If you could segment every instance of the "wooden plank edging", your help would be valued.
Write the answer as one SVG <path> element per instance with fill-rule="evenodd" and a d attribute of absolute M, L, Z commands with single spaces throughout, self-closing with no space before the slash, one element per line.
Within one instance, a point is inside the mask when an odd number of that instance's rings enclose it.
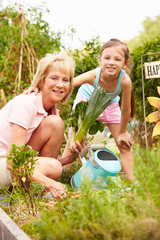
<path fill-rule="evenodd" d="M 31 240 L 27 234 L 22 231 L 14 222 L 2 209 L 1 207 L 0 209 L 0 240 Z"/>

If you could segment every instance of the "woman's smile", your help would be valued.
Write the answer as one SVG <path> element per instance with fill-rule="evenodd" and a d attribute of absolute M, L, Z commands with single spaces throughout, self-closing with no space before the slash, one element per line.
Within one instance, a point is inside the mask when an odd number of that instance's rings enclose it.
<path fill-rule="evenodd" d="M 42 92 L 43 104 L 46 111 L 51 107 L 58 102 L 62 101 L 65 98 L 69 91 L 70 87 L 70 80 L 69 76 L 65 75 L 65 74 L 58 71 L 57 72 L 53 71 L 50 71 L 44 80 L 44 84 L 42 90 Z"/>
<path fill-rule="evenodd" d="M 59 95 L 63 94 L 63 91 L 56 90 L 52 90 L 53 92 Z"/>

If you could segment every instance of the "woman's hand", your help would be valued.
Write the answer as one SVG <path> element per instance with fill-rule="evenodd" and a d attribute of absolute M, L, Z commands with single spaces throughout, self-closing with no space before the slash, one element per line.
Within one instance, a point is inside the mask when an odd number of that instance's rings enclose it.
<path fill-rule="evenodd" d="M 30 87 L 23 92 L 24 95 L 28 95 L 32 92 L 35 92 L 35 96 L 37 96 L 38 92 L 38 88 L 36 87 Z"/>
<path fill-rule="evenodd" d="M 117 145 L 122 148 L 127 150 L 131 148 L 133 143 L 132 140 L 131 135 L 127 132 L 123 132 L 125 133 L 120 133 L 117 140 Z"/>
<path fill-rule="evenodd" d="M 52 185 L 48 186 L 46 185 L 45 187 L 47 190 L 48 191 L 51 193 L 54 198 L 58 199 L 62 199 L 67 197 L 66 190 L 66 186 L 59 182 L 56 182 Z"/>
<path fill-rule="evenodd" d="M 81 143 L 77 142 L 75 144 L 72 148 L 72 151 L 69 147 L 69 144 L 67 143 L 61 159 L 58 160 L 61 162 L 62 166 L 66 165 L 70 163 L 73 163 L 79 156 L 79 155 L 84 147 L 85 147 L 85 139 L 83 139 Z"/>
<path fill-rule="evenodd" d="M 77 140 L 75 143 L 76 144 L 72 146 L 72 151 L 77 154 L 79 155 L 84 147 L 85 147 L 85 138 L 83 138 L 83 139 L 80 144 Z"/>

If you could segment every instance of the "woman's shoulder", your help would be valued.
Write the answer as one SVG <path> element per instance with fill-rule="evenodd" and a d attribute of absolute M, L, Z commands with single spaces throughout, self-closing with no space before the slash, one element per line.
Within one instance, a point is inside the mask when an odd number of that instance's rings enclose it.
<path fill-rule="evenodd" d="M 26 109 L 30 109 L 30 111 L 35 111 L 35 110 L 37 103 L 37 95 L 36 97 L 34 93 L 32 93 L 28 95 L 21 94 L 15 97 L 8 103 L 8 107 L 12 108 L 13 109 L 17 108 L 18 109 L 21 111 L 25 111 Z"/>
<path fill-rule="evenodd" d="M 16 102 L 20 102 L 27 105 L 33 104 L 34 105 L 36 103 L 37 99 L 37 97 L 34 92 L 27 95 L 23 94 L 18 95 L 15 99 Z"/>

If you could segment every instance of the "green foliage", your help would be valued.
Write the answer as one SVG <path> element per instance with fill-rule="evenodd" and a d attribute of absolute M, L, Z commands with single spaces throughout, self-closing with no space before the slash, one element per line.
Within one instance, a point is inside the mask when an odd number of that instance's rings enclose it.
<path fill-rule="evenodd" d="M 70 120 L 71 122 L 71 126 L 74 127 L 76 132 L 78 131 L 78 127 L 80 122 L 83 121 L 85 114 L 88 104 L 88 102 L 87 102 L 81 101 L 83 102 L 80 102 L 76 105 L 75 110 L 72 111 Z"/>
<path fill-rule="evenodd" d="M 42 214 L 31 218 L 30 216 L 22 223 L 21 219 L 24 218 L 22 210 L 24 211 L 20 198 L 18 200 L 16 193 L 13 196 L 15 200 L 14 203 L 18 202 L 18 209 L 9 214 L 32 239 L 57 240 L 69 239 L 82 240 L 88 239 L 95 240 L 109 239 L 114 240 L 138 240 L 156 240 L 160 239 L 160 193 L 159 189 L 160 179 L 160 164 L 159 159 L 160 151 L 160 147 L 147 150 L 138 146 L 134 146 L 134 156 L 135 162 L 134 171 L 136 178 L 136 182 L 129 182 L 124 175 L 117 176 L 116 178 L 108 177 L 108 185 L 103 189 L 86 179 L 83 182 L 80 189 L 73 194 L 68 194 L 68 198 L 61 200 L 55 200 L 56 204 L 52 207 L 48 208 L 45 206 L 39 210 Z M 75 164 L 71 170 L 66 170 L 65 178 L 62 181 L 69 183 L 70 178 L 79 167 L 80 166 Z M 77 198 L 72 198 L 76 196 L 77 194 Z"/>
<path fill-rule="evenodd" d="M 21 147 L 18 147 L 14 144 L 12 144 L 12 147 L 9 154 L 7 156 L 8 161 L 11 165 L 12 171 L 16 173 L 17 173 L 18 176 L 22 177 L 22 176 L 27 178 L 31 175 L 33 174 L 34 168 L 36 163 L 38 159 L 36 159 L 34 158 L 38 156 L 38 152 L 33 151 L 31 147 L 29 146 L 21 145 Z M 16 179 L 16 176 L 15 177 Z"/>
<path fill-rule="evenodd" d="M 72 239 L 79 240 L 88 239 L 95 240 L 100 239 L 122 240 L 127 239 L 152 240 L 150 239 L 158 240 L 160 237 L 160 194 L 159 190 L 160 178 L 160 166 L 159 159 L 160 149 L 146 151 L 137 146 L 134 148 L 135 164 L 135 169 L 134 169 L 137 180 L 133 183 L 129 182 L 125 179 L 118 177 L 112 182 L 112 178 L 108 178 L 109 184 L 107 189 L 95 189 L 94 185 L 86 179 L 83 183 L 81 189 L 81 198 L 69 198 L 63 201 L 59 201 L 50 211 L 44 211 L 41 217 L 35 221 L 30 223 L 31 228 L 34 229 L 32 233 L 28 229 L 27 233 L 31 236 L 36 235 L 41 239 L 54 240 Z M 27 230 L 25 224 L 22 229 Z M 27 227 L 29 226 L 27 222 Z"/>
<path fill-rule="evenodd" d="M 43 15 L 41 10 L 37 8 L 31 8 L 23 12 L 22 7 L 18 10 L 15 4 L 15 7 L 8 7 L 0 11 L 0 36 L 1 40 L 0 45 L 0 73 L 1 71 L 0 80 L 0 89 L 4 89 L 5 94 L 8 100 L 9 100 L 21 92 L 27 87 L 31 84 L 34 75 L 36 70 L 38 60 L 45 56 L 46 53 L 51 53 L 55 51 L 60 51 L 60 47 L 63 48 L 63 47 L 60 41 L 61 33 L 55 33 L 50 31 L 49 24 L 43 20 Z"/>
<path fill-rule="evenodd" d="M 133 83 L 133 87 L 135 96 L 136 104 L 136 117 L 141 121 L 144 119 L 143 114 L 143 107 L 142 88 L 142 83 L 141 64 L 141 57 L 143 54 L 147 54 L 156 53 L 160 52 L 160 38 L 159 36 L 153 40 L 147 40 L 145 43 L 134 50 L 131 55 L 134 63 L 134 66 L 131 74 L 131 78 Z M 152 96 L 158 97 L 157 88 L 159 81 L 159 79 L 149 79 L 147 80 L 144 78 L 145 101 L 146 109 L 146 117 L 151 111 L 151 107 L 148 101 L 147 102 L 147 97 Z M 158 55 L 144 56 L 143 59 L 143 63 L 146 62 L 159 61 L 160 59 L 160 54 L 156 54 Z"/>
<path fill-rule="evenodd" d="M 75 110 L 73 110 L 71 114 L 70 121 L 71 126 L 75 129 L 75 131 L 76 133 L 84 120 L 86 116 L 86 112 L 88 104 L 88 102 L 81 101 L 83 102 L 79 102 L 76 106 Z M 99 131 L 102 132 L 104 130 L 105 126 L 106 125 L 98 120 L 95 120 L 88 130 L 88 132 L 90 135 L 94 135 L 95 134 Z"/>
<path fill-rule="evenodd" d="M 71 169 L 63 169 L 63 172 L 61 178 L 60 177 L 59 182 L 64 183 L 62 184 L 66 184 L 68 185 L 68 189 L 69 188 L 71 180 L 71 177 L 81 168 L 82 164 L 75 162 L 77 163 L 73 163 L 71 167 L 69 168 Z"/>
<path fill-rule="evenodd" d="M 83 73 L 93 69 L 97 67 L 98 67 L 98 57 L 100 53 L 101 45 L 99 38 L 100 37 L 95 37 L 97 38 L 94 38 L 89 41 L 85 41 L 84 44 L 84 48 L 82 49 L 76 49 L 70 53 L 72 54 L 72 55 L 75 60 L 76 64 L 76 67 L 75 76 L 77 76 Z"/>
<path fill-rule="evenodd" d="M 84 47 L 81 49 L 77 49 L 70 51 L 69 52 L 69 53 L 73 58 L 75 60 L 76 66 L 75 72 L 75 76 L 77 76 L 81 74 L 90 70 L 92 70 L 98 67 L 98 57 L 100 53 L 101 45 L 101 41 L 100 43 L 99 37 L 95 37 L 89 41 L 84 41 L 83 43 Z M 73 92 L 71 98 L 71 102 L 72 104 L 74 100 L 77 92 L 78 91 L 78 87 L 76 87 Z"/>
<path fill-rule="evenodd" d="M 94 89 L 92 94 L 88 102 L 84 103 L 85 102 L 79 103 L 79 104 L 73 113 L 72 119 L 72 125 L 73 129 L 72 134 L 70 142 L 70 146 L 72 146 L 76 141 L 81 142 L 84 137 L 85 137 L 88 131 L 90 135 L 92 134 L 96 134 L 98 130 L 102 132 L 104 130 L 105 124 L 99 122 L 97 119 L 99 116 L 110 103 L 112 100 L 102 88 L 99 84 Z"/>
<path fill-rule="evenodd" d="M 12 171 L 13 175 L 13 186 L 16 187 L 16 192 L 17 190 L 20 195 L 20 197 L 25 200 L 25 202 L 27 205 L 29 213 L 35 214 L 36 206 L 36 202 L 34 198 L 35 188 L 34 190 L 34 185 L 32 181 L 31 175 L 33 175 L 33 172 L 38 160 L 38 159 L 35 158 L 38 156 L 38 152 L 33 151 L 31 147 L 29 146 L 21 145 L 21 147 L 18 147 L 14 144 L 12 144 L 12 147 L 9 154 L 7 155 L 7 159 L 11 166 Z M 32 211 L 30 209 L 31 207 Z"/>
<path fill-rule="evenodd" d="M 159 36 L 160 32 L 160 15 L 159 15 L 154 18 L 156 19 L 151 19 L 150 17 L 146 17 L 146 19 L 142 21 L 143 29 L 139 34 L 139 35 L 128 41 L 127 42 L 129 49 L 132 51 L 139 46 L 144 44 L 146 40 L 153 40 Z"/>

